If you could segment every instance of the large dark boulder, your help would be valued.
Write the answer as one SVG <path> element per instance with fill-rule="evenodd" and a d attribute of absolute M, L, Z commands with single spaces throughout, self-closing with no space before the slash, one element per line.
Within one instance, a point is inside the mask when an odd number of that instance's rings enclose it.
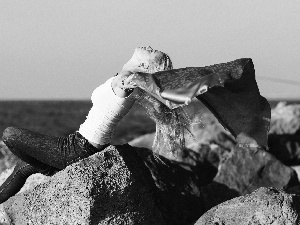
<path fill-rule="evenodd" d="M 250 194 L 232 199 L 217 206 L 211 209 L 203 215 L 201 217 L 194 225 L 258 225 L 273 225 L 277 224 L 288 225 L 300 224 L 300 196 L 295 194 L 289 194 L 283 191 L 272 188 L 261 188 Z"/>
<path fill-rule="evenodd" d="M 149 149 L 135 148 L 128 145 L 110 146 L 103 151 L 70 166 L 54 175 L 50 180 L 36 187 L 32 190 L 16 195 L 3 204 L 6 212 L 15 224 L 51 224 L 71 224 L 168 224 L 192 224 L 205 212 L 201 195 L 197 182 L 197 178 L 192 172 L 188 171 L 166 159 L 155 156 Z"/>

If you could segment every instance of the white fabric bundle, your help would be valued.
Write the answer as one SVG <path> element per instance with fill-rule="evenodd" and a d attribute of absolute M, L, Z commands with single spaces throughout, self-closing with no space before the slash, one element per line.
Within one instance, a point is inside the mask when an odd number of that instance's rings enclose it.
<path fill-rule="evenodd" d="M 112 77 L 103 84 L 96 88 L 93 92 L 91 98 L 93 105 L 84 123 L 80 125 L 79 133 L 88 140 L 97 144 L 105 144 L 110 143 L 113 134 L 116 126 L 119 121 L 126 115 L 133 105 L 136 99 L 134 97 L 135 93 L 131 93 L 127 98 L 122 98 L 118 96 L 114 93 L 111 85 L 113 80 L 116 77 Z M 136 90 L 133 91 L 136 92 Z"/>

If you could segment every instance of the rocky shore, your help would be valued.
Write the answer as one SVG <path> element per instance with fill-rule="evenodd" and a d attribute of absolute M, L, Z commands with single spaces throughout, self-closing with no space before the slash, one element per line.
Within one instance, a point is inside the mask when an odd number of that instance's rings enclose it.
<path fill-rule="evenodd" d="M 45 177 L 41 175 L 35 175 L 29 178 L 27 183 L 20 193 L 0 205 L 0 224 L 93 224 L 162 224 L 173 225 L 194 224 L 198 225 L 203 224 L 226 225 L 233 224 L 260 224 L 264 225 L 279 224 L 300 224 L 300 183 L 295 169 L 300 163 L 300 106 L 281 103 L 272 110 L 271 128 L 269 134 L 269 150 L 254 148 L 244 148 L 236 146 L 235 140 L 218 122 L 211 114 L 203 115 L 204 124 L 200 125 L 193 130 L 195 141 L 189 144 L 184 152 L 175 158 L 167 154 L 155 155 L 151 150 L 151 143 L 155 134 L 147 134 L 136 139 L 125 145 L 109 146 L 103 151 L 71 165 L 51 177 Z M 10 171 L 6 170 L 1 174 L 0 183 L 8 176 Z M 2 152 L 6 151 L 5 146 L 1 146 Z"/>

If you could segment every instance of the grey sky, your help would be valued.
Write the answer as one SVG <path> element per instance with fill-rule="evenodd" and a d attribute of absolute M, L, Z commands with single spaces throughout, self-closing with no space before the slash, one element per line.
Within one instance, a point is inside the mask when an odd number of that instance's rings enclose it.
<path fill-rule="evenodd" d="M 269 98 L 300 98 L 300 76 L 297 68 L 300 62 L 300 1 L 296 0 L 283 1 L 275 0 L 228 0 L 224 1 L 180 0 L 127 0 L 91 0 L 87 1 L 63 0 L 28 0 L 24 1 L 8 0 L 0 0 L 0 99 L 88 99 L 94 89 L 108 78 L 119 72 L 123 65 L 131 56 L 135 47 L 150 45 L 154 48 L 168 53 L 173 61 L 174 67 L 203 66 L 230 61 L 238 58 L 249 57 L 253 59 L 256 71 L 258 84 L 263 95 Z M 265 80 L 259 76 L 298 81 L 293 84 L 282 84 Z"/>

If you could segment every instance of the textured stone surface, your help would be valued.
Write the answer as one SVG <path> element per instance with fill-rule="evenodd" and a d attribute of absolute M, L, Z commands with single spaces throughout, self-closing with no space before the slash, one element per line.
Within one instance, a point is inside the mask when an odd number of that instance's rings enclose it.
<path fill-rule="evenodd" d="M 162 216 L 154 202 L 149 182 L 145 166 L 135 157 L 131 153 L 127 146 L 120 146 L 119 152 L 116 148 L 111 146 L 104 151 L 68 167 L 64 170 L 56 174 L 47 182 L 37 186 L 30 193 L 28 191 L 13 197 L 4 203 L 5 210 L 14 223 L 19 225 L 26 224 L 32 224 L 36 225 L 43 224 L 132 224 L 164 224 Z"/>
<path fill-rule="evenodd" d="M 271 110 L 271 115 L 270 132 L 268 133 L 277 134 L 294 134 L 298 131 L 300 130 L 300 104 L 294 104 L 288 105 L 284 102 L 280 102 L 275 108 Z"/>
<path fill-rule="evenodd" d="M 7 214 L 3 207 L 3 204 L 0 204 L 0 224 L 3 225 L 9 225 L 13 224 L 11 222 L 11 220 Z"/>
<path fill-rule="evenodd" d="M 218 172 L 212 183 L 202 188 L 201 190 L 206 201 L 205 205 L 208 209 L 220 203 L 237 196 L 248 194 L 261 187 L 289 188 L 300 184 L 299 183 L 296 172 L 291 168 L 283 164 L 272 155 L 266 151 L 255 149 L 241 148 L 237 147 L 232 150 L 231 154 L 229 154 L 224 158 L 221 161 L 218 168 Z"/>
<path fill-rule="evenodd" d="M 223 203 L 213 208 L 204 214 L 194 225 L 267 225 L 293 225 L 300 224 L 300 195 L 288 194 L 273 188 L 261 188 L 250 194 L 233 199 Z"/>
<path fill-rule="evenodd" d="M 110 146 L 103 151 L 70 166 L 54 175 L 50 180 L 37 186 L 31 191 L 26 191 L 8 200 L 4 205 L 7 213 L 16 224 L 98 224 L 170 224 L 174 225 L 193 224 L 205 211 L 199 185 L 199 178 L 191 171 L 185 169 L 176 163 L 162 157 L 154 156 L 150 150 L 142 148 L 135 148 L 128 145 Z"/>

